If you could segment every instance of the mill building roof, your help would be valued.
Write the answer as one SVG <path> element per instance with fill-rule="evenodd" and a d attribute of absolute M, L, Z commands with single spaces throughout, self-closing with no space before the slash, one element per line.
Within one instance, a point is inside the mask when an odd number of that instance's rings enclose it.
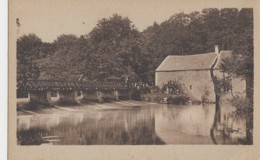
<path fill-rule="evenodd" d="M 186 55 L 182 56 L 176 55 L 171 55 L 167 56 L 164 60 L 159 66 L 156 70 L 156 72 L 163 72 L 178 71 L 197 70 L 208 70 L 212 68 L 210 67 L 214 67 L 214 69 L 219 69 L 219 67 L 222 62 L 222 60 L 226 58 L 227 57 L 231 56 L 231 51 L 222 51 L 218 54 L 217 54 L 214 52 L 201 54 L 191 55 Z M 213 62 L 218 61 L 215 63 Z M 214 66 L 212 65 L 215 64 Z"/>

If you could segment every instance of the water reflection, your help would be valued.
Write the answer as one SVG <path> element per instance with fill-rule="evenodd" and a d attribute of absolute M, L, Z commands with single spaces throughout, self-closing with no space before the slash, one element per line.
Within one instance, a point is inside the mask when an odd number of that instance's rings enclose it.
<path fill-rule="evenodd" d="M 209 131 L 211 127 L 213 122 L 214 112 L 214 106 L 204 106 L 194 105 L 192 106 L 168 106 L 156 113 L 155 130 L 158 136 L 162 138 L 163 141 L 169 144 L 212 144 L 210 137 Z"/>
<path fill-rule="evenodd" d="M 215 115 L 215 118 L 212 127 L 210 131 L 211 137 L 214 144 L 249 144 L 246 139 L 246 118 L 244 114 L 240 114 L 234 110 L 236 109 L 228 104 L 223 104 L 225 105 L 221 105 L 220 109 L 221 113 L 216 111 Z"/>
<path fill-rule="evenodd" d="M 107 109 L 105 106 L 101 109 L 94 110 L 86 107 L 82 110 L 78 112 L 57 114 L 43 114 L 18 116 L 17 125 L 17 134 L 18 144 L 23 145 L 55 144 L 60 145 L 74 145 L 107 144 L 129 144 L 133 145 L 138 144 L 212 144 L 213 142 L 210 137 L 210 130 L 212 126 L 215 112 L 215 105 L 209 105 L 205 106 L 199 105 L 189 105 L 179 106 L 155 104 L 148 104 L 144 103 L 138 107 L 134 107 L 130 109 L 126 109 L 123 107 L 115 109 Z M 229 117 L 228 121 L 230 121 L 233 129 L 240 128 L 244 121 L 238 117 L 231 119 L 231 112 L 227 110 L 225 118 Z"/>

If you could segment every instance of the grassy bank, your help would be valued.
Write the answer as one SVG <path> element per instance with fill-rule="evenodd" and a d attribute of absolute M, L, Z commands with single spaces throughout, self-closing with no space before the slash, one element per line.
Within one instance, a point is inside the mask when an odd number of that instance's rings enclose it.
<path fill-rule="evenodd" d="M 141 100 L 151 102 L 162 103 L 167 104 L 171 104 L 180 105 L 188 103 L 189 99 L 187 96 L 182 94 L 178 95 L 169 94 L 163 93 L 149 93 L 145 94 L 142 94 L 141 96 Z"/>

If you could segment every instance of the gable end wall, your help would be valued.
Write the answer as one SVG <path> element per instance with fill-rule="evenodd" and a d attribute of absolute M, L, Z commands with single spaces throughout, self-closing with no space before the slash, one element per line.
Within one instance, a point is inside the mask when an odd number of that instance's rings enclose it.
<path fill-rule="evenodd" d="M 211 102 L 213 102 L 215 101 L 215 97 L 213 83 L 210 76 L 210 71 L 208 70 L 190 70 L 186 71 L 182 71 L 164 72 L 156 72 L 155 75 L 155 80 L 156 86 L 160 87 L 160 88 L 164 85 L 162 84 L 167 84 L 167 82 L 171 80 L 173 81 L 175 80 L 183 84 L 187 91 L 189 91 L 193 96 L 195 98 L 198 100 L 201 100 L 202 96 L 203 95 L 204 95 L 206 90 L 209 91 L 209 97 L 208 97 Z"/>

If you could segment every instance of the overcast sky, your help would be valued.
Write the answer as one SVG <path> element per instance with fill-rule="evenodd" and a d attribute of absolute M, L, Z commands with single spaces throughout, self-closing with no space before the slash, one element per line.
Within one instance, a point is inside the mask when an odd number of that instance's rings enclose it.
<path fill-rule="evenodd" d="M 74 34 L 78 36 L 80 35 L 89 33 L 96 25 L 99 19 L 110 17 L 114 14 L 117 13 L 122 16 L 128 16 L 130 19 L 140 32 L 141 31 L 155 22 L 160 23 L 170 18 L 174 14 L 183 11 L 186 13 L 190 13 L 192 11 L 200 11 L 204 8 L 215 8 L 236 7 L 241 8 L 241 6 L 246 7 L 250 7 L 251 5 L 248 1 L 236 0 L 216 0 L 212 1 L 206 0 L 132 0 L 16 0 L 13 8 L 16 13 L 15 13 L 19 19 L 21 25 L 20 29 L 19 36 L 30 33 L 34 33 L 44 41 L 47 42 L 51 42 L 56 39 L 58 35 L 65 34 Z"/>

